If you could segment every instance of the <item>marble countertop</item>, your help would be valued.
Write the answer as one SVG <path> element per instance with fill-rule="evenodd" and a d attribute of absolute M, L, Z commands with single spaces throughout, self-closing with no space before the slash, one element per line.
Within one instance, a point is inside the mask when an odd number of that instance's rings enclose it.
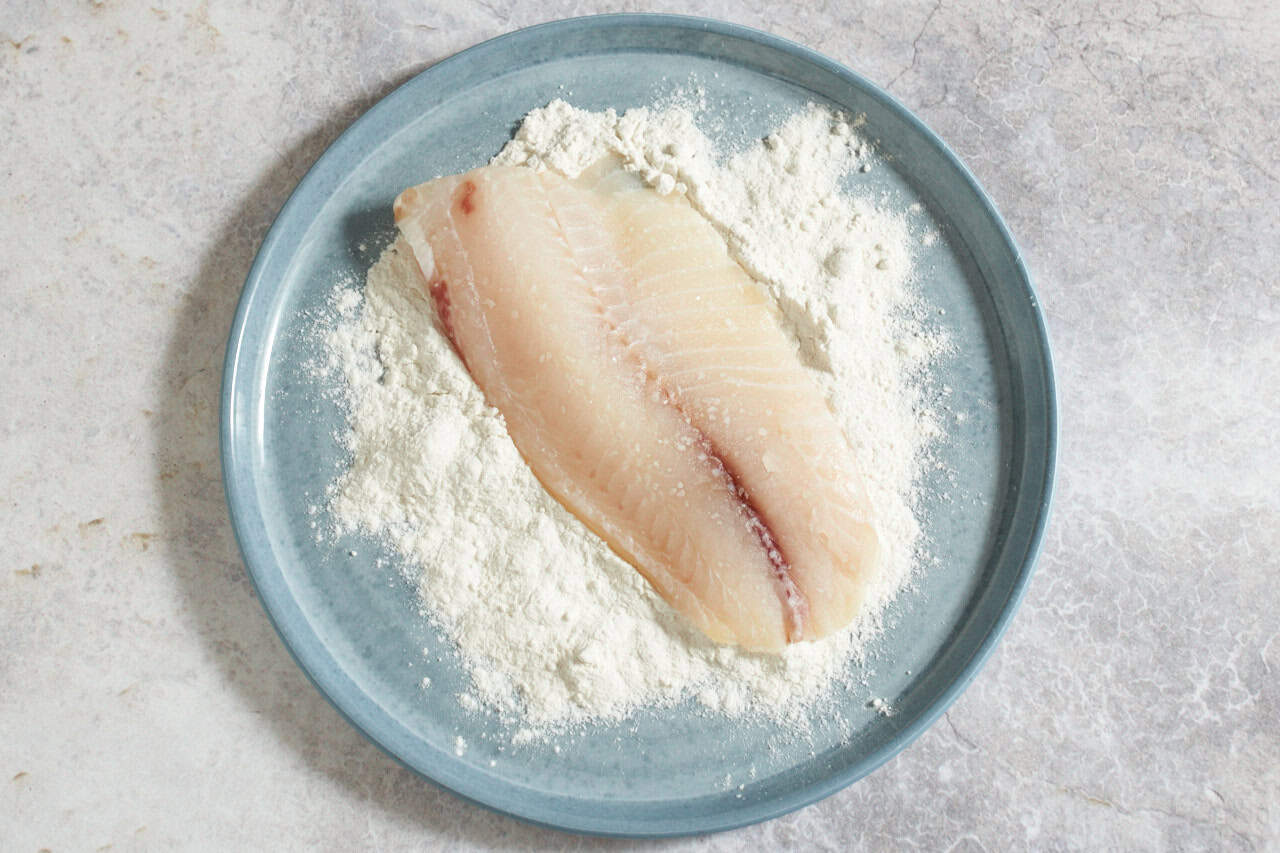
<path fill-rule="evenodd" d="M 222 351 L 239 290 L 265 229 L 302 173 L 349 122 L 397 83 L 466 45 L 531 23 L 635 4 L 482 0 L 306 3 L 108 1 L 0 8 L 0 227 L 6 258 L 0 266 L 0 492 L 5 545 L 0 563 L 0 835 L 9 851 L 196 848 L 554 849 L 620 846 L 532 828 L 461 802 L 402 769 L 348 726 L 295 667 L 255 599 L 229 529 L 220 485 L 216 425 Z M 772 31 L 823 51 L 885 86 L 957 149 L 1002 209 L 1034 273 L 1055 346 L 1063 427 L 1056 508 L 1035 582 L 1000 649 L 966 694 L 920 740 L 869 778 L 801 813 L 727 834 L 658 844 L 681 849 L 1275 849 L 1280 846 L 1280 290 L 1280 6 L 1270 3 L 933 2 L 804 5 L 703 1 L 654 9 L 709 15 Z"/>

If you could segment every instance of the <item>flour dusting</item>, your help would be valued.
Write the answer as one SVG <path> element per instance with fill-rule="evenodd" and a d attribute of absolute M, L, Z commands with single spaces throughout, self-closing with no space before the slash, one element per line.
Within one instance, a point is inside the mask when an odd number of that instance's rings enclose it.
<path fill-rule="evenodd" d="M 824 641 L 796 644 L 777 656 L 712 644 L 671 609 L 640 575 L 547 494 L 521 459 L 496 409 L 491 408 L 436 326 L 419 269 L 408 246 L 396 240 L 370 270 L 363 288 L 339 287 L 333 298 L 337 321 L 327 338 L 328 368 L 340 374 L 350 417 L 345 441 L 352 462 L 331 487 L 330 509 L 339 533 L 360 532 L 382 539 L 400 555 L 403 570 L 419 590 L 422 611 L 451 639 L 471 673 L 472 688 L 459 699 L 465 708 L 489 707 L 522 726 L 517 739 L 530 739 L 586 722 L 619 720 L 641 706 L 671 704 L 692 698 L 711 711 L 733 716 L 751 713 L 801 727 L 809 708 L 836 685 L 857 678 L 856 664 L 882 628 L 881 615 L 923 561 L 921 531 L 913 510 L 920 476 L 938 429 L 923 386 L 924 371 L 945 346 L 938 332 L 927 327 L 911 284 L 913 243 L 904 218 L 856 195 L 856 177 L 872 164 L 873 152 L 847 117 L 813 105 L 798 113 L 760 142 L 725 159 L 686 106 L 590 113 L 558 101 L 531 113 L 494 163 L 551 169 L 572 178 L 605 154 L 619 155 L 659 193 L 682 192 L 721 232 L 738 262 L 775 297 L 801 358 L 820 383 L 864 470 L 881 540 L 884 564 L 855 624 Z"/>

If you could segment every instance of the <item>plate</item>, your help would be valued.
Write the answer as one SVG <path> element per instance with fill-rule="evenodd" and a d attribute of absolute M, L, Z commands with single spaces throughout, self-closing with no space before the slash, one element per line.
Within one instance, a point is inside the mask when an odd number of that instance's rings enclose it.
<path fill-rule="evenodd" d="M 786 40 L 722 22 L 660 15 L 616 15 L 566 20 L 522 30 L 473 47 L 424 71 L 379 102 L 345 132 L 304 177 L 268 232 L 245 285 L 226 353 L 221 422 L 224 478 L 233 527 L 260 598 L 282 639 L 321 692 L 365 735 L 407 766 L 467 799 L 539 824 L 587 833 L 648 836 L 711 832 L 771 818 L 823 798 L 872 771 L 925 730 L 971 681 L 1008 622 L 1028 581 L 1048 512 L 1055 450 L 1055 407 L 1047 339 L 1030 281 L 1007 229 L 972 176 L 942 142 L 890 96 L 839 64 Z M 870 175 L 875 190 L 894 205 L 921 204 L 920 218 L 941 237 L 917 256 L 926 295 L 957 347 L 934 378 L 951 389 L 947 404 L 957 417 L 940 452 L 945 467 L 922 511 L 937 562 L 895 608 L 864 685 L 833 698 L 852 730 L 842 734 L 833 714 L 816 709 L 812 742 L 788 740 L 767 724 L 707 718 L 685 706 L 653 711 L 555 743 L 516 745 L 491 716 L 464 712 L 452 696 L 467 684 L 459 662 L 417 611 L 412 591 L 396 570 L 394 556 L 370 541 L 317 539 L 315 508 L 342 461 L 342 412 L 308 365 L 318 349 L 313 324 L 335 282 L 358 281 L 394 233 L 390 203 L 403 186 L 481 165 L 502 147 L 523 115 L 559 96 L 591 110 L 637 106 L 688 86 L 702 86 L 712 124 L 731 129 L 730 145 L 756 139 L 810 100 L 867 117 L 861 133 L 876 141 L 884 160 Z M 896 713 L 887 717 L 867 705 L 869 696 L 886 698 Z"/>

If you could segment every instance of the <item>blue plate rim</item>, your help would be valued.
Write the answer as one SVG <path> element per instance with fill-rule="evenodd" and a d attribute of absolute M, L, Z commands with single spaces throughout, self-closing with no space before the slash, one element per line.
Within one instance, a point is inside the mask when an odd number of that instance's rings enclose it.
<path fill-rule="evenodd" d="M 1015 240 L 992 200 L 965 164 L 935 132 L 891 95 L 855 71 L 799 43 L 746 26 L 703 17 L 658 13 L 618 13 L 560 19 L 512 31 L 473 45 L 426 68 L 388 93 L 347 127 L 312 164 L 284 203 L 264 238 L 245 281 L 229 335 L 224 361 L 219 430 L 223 484 L 232 528 L 248 574 L 272 626 L 300 669 L 347 722 L 392 758 L 421 777 L 476 805 L 538 826 L 589 835 L 634 838 L 683 836 L 728 830 L 776 818 L 819 801 L 868 775 L 917 739 L 960 697 L 992 654 L 1022 600 L 1034 572 L 1053 503 L 1058 448 L 1059 424 L 1050 339 L 1035 288 Z M 253 528 L 255 500 L 250 484 L 233 475 L 237 466 L 235 390 L 240 382 L 246 327 L 256 298 L 267 289 L 262 276 L 305 190 L 315 183 L 328 157 L 361 127 L 410 86 L 453 65 L 477 59 L 485 53 L 564 27 L 626 27 L 630 26 L 690 28 L 756 44 L 811 63 L 880 102 L 937 151 L 969 188 L 1009 254 L 1032 320 L 1031 332 L 1040 361 L 1045 425 L 1043 482 L 1037 496 L 1039 505 L 1021 559 L 1021 569 L 995 619 L 952 683 L 887 743 L 832 776 L 785 796 L 707 819 L 669 819 L 662 825 L 579 825 L 542 819 L 451 785 L 399 756 L 372 719 L 339 701 L 333 685 L 314 670 L 326 662 L 315 655 L 324 650 L 318 638 L 295 634 L 295 623 L 307 621 L 291 597 L 276 597 L 276 580 L 268 572 L 279 569 Z M 304 644 L 313 639 L 320 649 Z"/>

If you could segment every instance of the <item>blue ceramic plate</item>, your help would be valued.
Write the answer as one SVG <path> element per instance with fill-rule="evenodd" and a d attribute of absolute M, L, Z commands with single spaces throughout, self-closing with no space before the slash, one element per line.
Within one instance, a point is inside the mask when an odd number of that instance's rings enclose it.
<path fill-rule="evenodd" d="M 261 599 L 285 643 L 325 696 L 361 731 L 404 764 L 472 801 L 552 827 L 602 834 L 669 835 L 721 830 L 773 817 L 816 801 L 869 773 L 929 727 L 974 676 L 1014 611 L 1032 568 L 1048 509 L 1054 456 L 1055 418 L 1049 351 L 1035 297 L 1013 241 L 986 196 L 954 155 L 909 112 L 867 81 L 818 54 L 770 35 L 719 22 L 670 16 L 620 15 L 561 21 L 499 37 L 431 67 L 381 101 L 341 136 L 303 179 L 269 232 L 248 277 L 229 342 L 222 403 L 223 470 L 233 526 Z M 918 201 L 917 224 L 942 237 L 917 256 L 926 295 L 958 348 L 934 379 L 950 387 L 949 407 L 960 414 L 940 452 L 948 470 L 922 511 L 938 565 L 896 607 L 865 687 L 836 695 L 835 706 L 816 710 L 812 742 L 794 742 L 766 724 L 722 721 L 682 708 L 653 711 L 552 744 L 516 746 L 493 718 L 463 712 L 451 695 L 465 686 L 463 671 L 417 612 L 412 592 L 397 572 L 394 555 L 367 541 L 316 542 L 310 511 L 344 460 L 336 440 L 343 415 L 305 365 L 317 345 L 307 329 L 336 281 L 362 275 L 393 235 L 390 204 L 399 190 L 433 175 L 475 168 L 497 152 L 525 113 L 560 96 L 591 110 L 642 105 L 691 83 L 705 88 L 710 125 L 732 128 L 729 147 L 765 134 L 784 116 L 812 100 L 867 117 L 863 133 L 877 142 L 884 159 L 867 177 L 873 190 L 904 210 Z M 887 718 L 866 707 L 869 696 L 885 697 L 897 711 Z M 837 730 L 836 714 L 852 723 L 852 736 Z M 470 745 L 461 757 L 453 749 L 459 735 Z M 426 661 L 423 647 L 446 650 Z"/>

